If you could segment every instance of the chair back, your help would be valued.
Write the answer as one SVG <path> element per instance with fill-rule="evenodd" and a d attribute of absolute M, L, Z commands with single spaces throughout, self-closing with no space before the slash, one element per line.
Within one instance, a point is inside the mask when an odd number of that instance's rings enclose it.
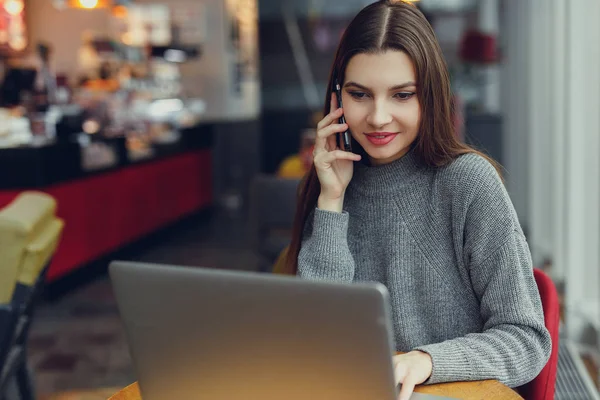
<path fill-rule="evenodd" d="M 17 380 L 26 375 L 26 344 L 35 304 L 43 286 L 47 269 L 58 244 L 64 224 L 62 220 L 56 217 L 56 200 L 43 192 L 26 191 L 17 196 L 12 202 L 0 211 L 0 294 L 0 370 L 4 372 L 0 378 L 0 398 L 7 382 L 12 376 L 17 375 Z M 25 395 L 21 389 L 21 398 L 32 398 L 31 390 Z"/>
<path fill-rule="evenodd" d="M 260 174 L 253 179 L 251 184 L 250 201 L 250 208 L 258 229 L 277 228 L 291 228 L 295 214 L 297 198 L 298 187 L 300 179 L 281 178 L 273 175 Z"/>
<path fill-rule="evenodd" d="M 251 183 L 250 198 L 250 214 L 251 240 L 257 254 L 265 259 L 267 265 L 272 265 L 275 260 L 284 247 L 288 245 L 290 241 L 296 207 L 299 179 L 282 178 L 272 175 L 261 174 L 255 177 Z"/>
<path fill-rule="evenodd" d="M 0 265 L 0 304 L 6 304 L 10 302 L 22 269 L 27 246 L 35 240 L 55 218 L 56 202 L 52 197 L 44 193 L 27 191 L 20 194 L 9 204 L 0 210 L 0 257 L 2 261 Z M 31 268 L 31 260 L 27 266 Z M 34 275 L 36 271 L 31 271 Z"/>
<path fill-rule="evenodd" d="M 559 312 L 559 300 L 556 288 L 550 277 L 540 269 L 534 269 L 534 277 L 540 294 L 546 327 L 551 335 L 552 343 L 552 348 L 549 360 L 538 376 L 528 383 L 519 389 L 526 400 L 553 400 L 555 393 L 555 386 L 558 360 L 560 315 Z"/>

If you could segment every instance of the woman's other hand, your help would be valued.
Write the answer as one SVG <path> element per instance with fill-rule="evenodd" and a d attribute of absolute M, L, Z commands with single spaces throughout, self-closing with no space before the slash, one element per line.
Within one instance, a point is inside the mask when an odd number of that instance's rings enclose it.
<path fill-rule="evenodd" d="M 433 366 L 431 357 L 429 354 L 419 351 L 412 351 L 407 353 L 393 356 L 394 374 L 397 385 L 402 384 L 399 396 L 399 400 L 409 400 L 415 386 L 424 382 L 431 376 Z"/>

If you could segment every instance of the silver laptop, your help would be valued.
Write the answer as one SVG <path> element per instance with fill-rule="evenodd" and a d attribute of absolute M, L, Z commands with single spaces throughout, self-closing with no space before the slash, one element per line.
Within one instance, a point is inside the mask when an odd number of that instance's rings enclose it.
<path fill-rule="evenodd" d="M 309 281 L 284 276 L 115 261 L 110 266 L 110 274 L 120 313 L 127 333 L 131 354 L 144 400 L 187 399 L 229 400 L 233 399 L 288 400 L 363 400 L 368 399 L 393 400 L 397 398 L 391 356 L 394 350 L 392 341 L 387 289 L 381 284 L 340 284 Z M 442 399 L 438 396 L 414 394 L 411 400 Z"/>

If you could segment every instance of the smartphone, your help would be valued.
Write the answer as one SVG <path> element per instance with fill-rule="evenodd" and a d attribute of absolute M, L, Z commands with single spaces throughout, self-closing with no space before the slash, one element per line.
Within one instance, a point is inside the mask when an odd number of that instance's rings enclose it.
<path fill-rule="evenodd" d="M 348 152 L 352 152 L 351 139 L 351 134 L 349 130 L 344 131 L 346 132 L 341 133 L 337 133 L 337 141 L 340 146 L 344 151 Z M 338 107 L 343 109 L 341 88 L 338 81 L 336 79 L 335 84 L 335 89 Z M 339 124 L 345 124 L 346 122 L 344 115 L 339 118 Z"/>

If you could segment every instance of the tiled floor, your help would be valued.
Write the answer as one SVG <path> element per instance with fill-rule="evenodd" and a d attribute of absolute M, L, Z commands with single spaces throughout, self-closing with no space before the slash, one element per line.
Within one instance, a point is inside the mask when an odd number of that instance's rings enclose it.
<path fill-rule="evenodd" d="M 36 315 L 30 336 L 29 349 L 30 366 L 34 369 L 37 393 L 46 394 L 71 389 L 93 388 L 107 386 L 122 386 L 134 380 L 125 336 L 112 295 L 109 280 L 103 278 L 56 303 L 43 305 Z"/>
<path fill-rule="evenodd" d="M 104 276 L 56 301 L 41 304 L 36 313 L 30 336 L 29 359 L 35 374 L 36 390 L 41 399 L 81 400 L 97 398 L 73 394 L 48 397 L 58 392 L 105 387 L 122 387 L 135 380 L 125 335 L 118 313 L 108 277 Z M 245 219 L 221 214 L 209 218 L 196 219 L 177 230 L 171 231 L 156 245 L 132 255 L 130 259 L 151 262 L 233 269 L 256 270 L 257 261 L 248 244 Z M 99 393 L 98 399 L 107 394 Z"/>

